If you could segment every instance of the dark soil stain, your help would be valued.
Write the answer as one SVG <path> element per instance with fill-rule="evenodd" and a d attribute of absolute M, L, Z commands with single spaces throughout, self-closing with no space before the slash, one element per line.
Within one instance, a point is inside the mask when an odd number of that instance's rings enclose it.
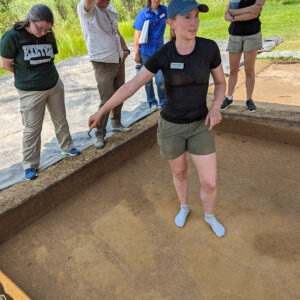
<path fill-rule="evenodd" d="M 288 262 L 295 262 L 299 260 L 300 251 L 299 253 L 300 245 L 300 232 L 296 233 L 268 233 L 256 235 L 254 242 L 255 247 L 261 255 L 265 255 L 277 259 Z"/>

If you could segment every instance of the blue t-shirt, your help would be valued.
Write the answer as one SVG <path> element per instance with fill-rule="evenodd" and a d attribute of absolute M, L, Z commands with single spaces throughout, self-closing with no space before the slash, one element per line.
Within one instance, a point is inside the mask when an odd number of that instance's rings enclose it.
<path fill-rule="evenodd" d="M 139 12 L 132 27 L 137 30 L 142 31 L 143 25 L 146 20 L 149 20 L 148 44 L 143 44 L 139 46 L 140 52 L 145 55 L 150 56 L 160 49 L 164 44 L 163 37 L 166 25 L 167 15 L 167 7 L 163 5 L 160 5 L 157 10 L 157 14 L 150 8 L 145 7 L 139 11 Z"/>

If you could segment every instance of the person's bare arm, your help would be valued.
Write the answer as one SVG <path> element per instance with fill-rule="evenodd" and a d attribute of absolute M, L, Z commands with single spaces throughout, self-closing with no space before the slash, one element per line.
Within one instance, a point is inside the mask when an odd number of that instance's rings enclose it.
<path fill-rule="evenodd" d="M 245 14 L 238 15 L 236 16 L 232 16 L 233 21 L 246 21 L 254 19 L 258 17 L 259 15 L 260 14 L 247 13 Z"/>
<path fill-rule="evenodd" d="M 230 6 L 230 0 L 229 0 L 227 4 L 227 5 L 226 9 L 225 14 L 229 12 Z"/>
<path fill-rule="evenodd" d="M 84 0 L 84 8 L 87 12 L 90 11 L 91 8 L 95 6 L 94 5 L 96 4 L 96 1 L 94 0 Z"/>
<path fill-rule="evenodd" d="M 102 117 L 111 110 L 122 103 L 135 93 L 136 91 L 151 79 L 153 78 L 155 74 L 150 72 L 144 66 L 139 73 L 129 81 L 120 87 L 112 97 L 94 114 L 89 118 L 88 125 L 90 129 L 95 128 L 99 124 Z"/>
<path fill-rule="evenodd" d="M 211 72 L 214 82 L 215 89 L 214 90 L 214 98 L 213 103 L 208 113 L 205 121 L 205 125 L 206 125 L 210 124 L 209 130 L 210 130 L 216 125 L 221 122 L 222 118 L 222 116 L 220 112 L 220 107 L 223 101 L 226 89 L 226 83 L 222 65 L 221 63 L 217 68 L 211 70 Z"/>
<path fill-rule="evenodd" d="M 123 51 L 123 59 L 125 60 L 129 54 L 128 48 L 125 40 L 119 31 L 118 29 L 118 33 L 120 37 L 120 39 L 121 47 Z"/>
<path fill-rule="evenodd" d="M 141 35 L 141 31 L 139 30 L 135 30 L 134 37 L 134 48 L 135 54 L 134 59 L 136 63 L 141 63 L 139 48 L 139 40 Z"/>
<path fill-rule="evenodd" d="M 10 59 L 6 58 L 0 56 L 1 65 L 1 69 L 2 67 L 3 69 L 11 72 L 14 73 L 14 59 Z"/>
<path fill-rule="evenodd" d="M 228 2 L 224 16 L 225 20 L 231 22 L 235 21 L 234 20 L 232 16 L 229 12 L 230 6 L 230 0 Z"/>
<path fill-rule="evenodd" d="M 256 0 L 255 4 L 252 5 L 244 8 L 238 9 L 230 9 L 230 6 L 228 9 L 229 13 L 236 19 L 235 17 L 238 16 L 243 15 L 247 15 L 249 18 L 249 13 L 251 16 L 251 14 L 255 15 L 251 18 L 255 18 L 258 17 L 261 12 L 263 7 L 265 3 L 265 0 Z M 240 19 L 239 21 L 241 21 Z"/>

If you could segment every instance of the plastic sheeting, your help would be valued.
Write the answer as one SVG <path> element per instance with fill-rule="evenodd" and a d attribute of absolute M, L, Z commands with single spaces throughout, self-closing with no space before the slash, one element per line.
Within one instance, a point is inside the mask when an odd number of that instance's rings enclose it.
<path fill-rule="evenodd" d="M 285 59 L 300 59 L 300 51 L 272 51 L 274 52 L 266 53 L 262 53 L 258 55 L 258 58 L 268 58 Z"/>

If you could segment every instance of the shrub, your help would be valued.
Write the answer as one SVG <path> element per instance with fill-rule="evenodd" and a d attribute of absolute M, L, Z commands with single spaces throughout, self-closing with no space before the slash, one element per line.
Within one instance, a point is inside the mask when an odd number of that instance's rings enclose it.
<path fill-rule="evenodd" d="M 12 0 L 1 0 L 0 5 L 0 35 L 2 35 L 7 29 L 8 28 L 12 26 L 17 17 L 15 13 L 9 9 L 9 2 Z"/>

